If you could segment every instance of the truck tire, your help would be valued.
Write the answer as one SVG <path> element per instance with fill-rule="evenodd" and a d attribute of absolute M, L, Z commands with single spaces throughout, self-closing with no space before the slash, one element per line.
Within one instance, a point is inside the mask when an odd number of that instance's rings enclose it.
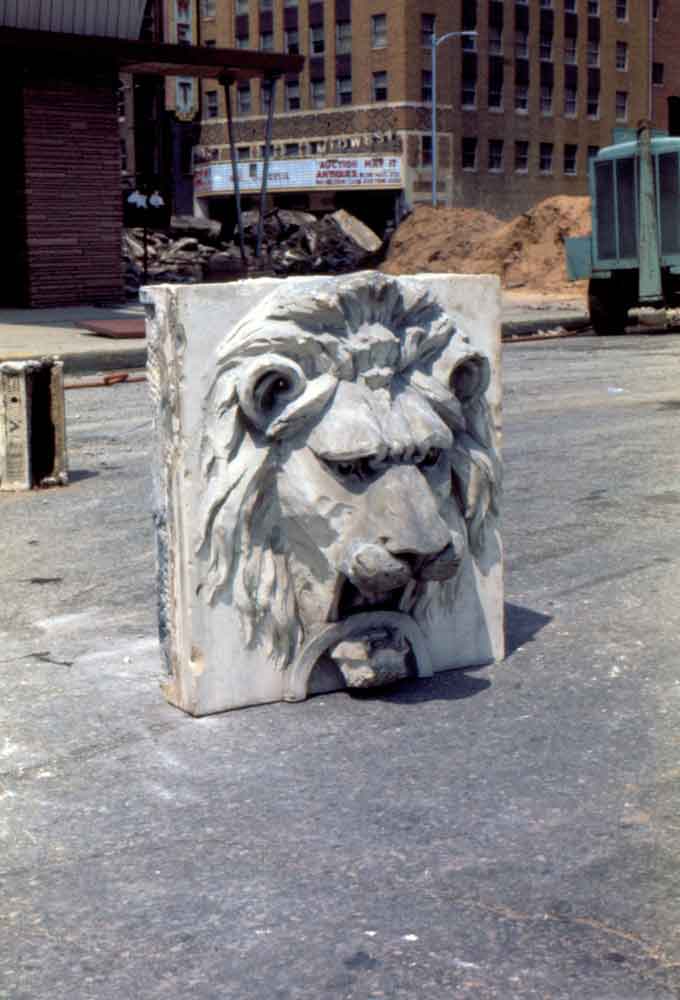
<path fill-rule="evenodd" d="M 622 290 L 612 279 L 592 279 L 589 281 L 588 296 L 589 316 L 594 332 L 598 335 L 611 335 L 622 334 L 625 329 L 629 304 L 627 298 L 622 294 Z"/>

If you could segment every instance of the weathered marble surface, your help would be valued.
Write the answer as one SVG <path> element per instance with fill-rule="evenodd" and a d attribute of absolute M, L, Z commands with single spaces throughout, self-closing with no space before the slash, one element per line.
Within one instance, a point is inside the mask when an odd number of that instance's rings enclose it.
<path fill-rule="evenodd" d="M 164 689 L 169 700 L 196 715 L 277 700 L 298 700 L 313 692 L 349 686 L 372 686 L 411 675 L 489 662 L 503 657 L 502 555 L 498 526 L 500 403 L 499 285 L 494 277 L 435 275 L 396 278 L 367 272 L 340 278 L 259 279 L 224 285 L 147 288 L 150 384 L 156 405 L 155 513 L 159 560 L 161 632 L 169 677 Z"/>
<path fill-rule="evenodd" d="M 28 360 L 0 362 L 0 491 L 28 490 L 35 486 L 65 485 L 68 481 L 63 374 L 63 363 L 55 357 Z"/>

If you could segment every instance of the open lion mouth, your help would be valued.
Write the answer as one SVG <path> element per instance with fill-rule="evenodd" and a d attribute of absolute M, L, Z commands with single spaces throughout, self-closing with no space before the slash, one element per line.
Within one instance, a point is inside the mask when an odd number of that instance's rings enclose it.
<path fill-rule="evenodd" d="M 414 579 L 404 585 L 382 592 L 366 593 L 353 584 L 346 576 L 340 576 L 329 616 L 330 621 L 342 622 L 360 614 L 366 625 L 361 630 L 329 647 L 327 653 L 338 669 L 349 687 L 369 687 L 387 684 L 417 674 L 417 667 L 414 651 L 402 628 L 392 620 L 394 614 L 410 615 L 418 596 L 419 586 Z"/>
<path fill-rule="evenodd" d="M 359 589 L 345 575 L 339 575 L 334 597 L 327 619 L 330 622 L 340 621 L 356 614 L 385 611 L 411 614 L 420 592 L 420 586 L 416 580 L 411 580 L 403 586 L 380 592 L 368 593 Z"/>

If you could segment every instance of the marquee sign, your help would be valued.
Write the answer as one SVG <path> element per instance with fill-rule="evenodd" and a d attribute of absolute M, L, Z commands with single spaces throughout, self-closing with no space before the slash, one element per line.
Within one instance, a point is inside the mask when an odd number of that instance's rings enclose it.
<path fill-rule="evenodd" d="M 368 188 L 403 188 L 402 169 L 402 160 L 400 156 L 360 156 L 353 157 L 302 158 L 274 160 L 270 162 L 268 177 L 268 190 Z M 200 197 L 216 194 L 227 194 L 233 191 L 232 165 L 223 161 L 197 166 L 194 173 L 194 187 L 196 195 Z M 237 166 L 240 190 L 246 192 L 259 191 L 262 181 L 263 161 L 240 161 Z"/>

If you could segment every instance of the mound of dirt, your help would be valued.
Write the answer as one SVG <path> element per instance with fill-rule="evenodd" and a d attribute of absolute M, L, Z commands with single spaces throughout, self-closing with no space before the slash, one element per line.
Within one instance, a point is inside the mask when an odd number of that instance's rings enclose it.
<path fill-rule="evenodd" d="M 586 196 L 555 196 L 540 202 L 529 211 L 506 223 L 485 212 L 467 208 L 437 208 L 419 206 L 395 232 L 382 270 L 392 274 L 427 272 L 489 273 L 500 275 L 504 288 L 525 288 L 532 291 L 566 292 L 576 290 L 567 280 L 563 239 L 571 236 L 584 235 L 590 231 L 590 199 Z"/>

